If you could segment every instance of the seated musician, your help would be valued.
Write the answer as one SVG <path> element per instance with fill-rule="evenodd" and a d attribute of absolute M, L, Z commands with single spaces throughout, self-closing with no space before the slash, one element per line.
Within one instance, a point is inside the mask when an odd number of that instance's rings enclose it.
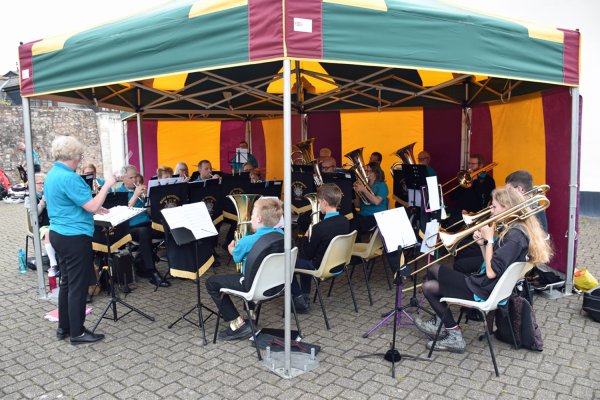
<path fill-rule="evenodd" d="M 525 170 L 520 170 L 513 172 L 506 177 L 505 182 L 507 186 L 510 186 L 516 189 L 522 194 L 524 194 L 532 190 L 533 186 L 533 179 L 531 173 Z M 546 214 L 544 210 L 535 214 L 538 219 L 544 231 L 548 233 L 548 224 Z"/>
<path fill-rule="evenodd" d="M 105 180 L 97 177 L 97 173 L 96 166 L 92 163 L 87 163 L 83 168 L 83 175 L 93 175 L 93 190 L 95 193 L 105 184 Z"/>
<path fill-rule="evenodd" d="M 159 166 L 157 170 L 157 179 L 167 179 L 173 177 L 173 170 L 171 167 L 167 166 Z"/>
<path fill-rule="evenodd" d="M 199 175 L 196 181 L 203 181 L 211 179 L 221 179 L 220 175 L 216 174 L 212 175 L 212 166 L 209 160 L 201 160 L 198 164 L 198 173 Z"/>
<path fill-rule="evenodd" d="M 49 228 L 50 222 L 46 206 L 46 200 L 43 194 L 44 192 L 44 184 L 46 175 L 43 173 L 35 173 L 35 184 L 37 200 L 38 225 L 40 238 L 45 249 L 50 262 L 50 266 L 56 270 L 57 262 L 55 251 L 50 242 L 49 235 Z M 29 196 L 25 197 L 24 206 L 28 211 L 30 208 L 30 201 Z"/>
<path fill-rule="evenodd" d="M 426 151 L 422 151 L 417 155 L 417 160 L 419 165 L 425 165 L 427 168 L 427 176 L 436 176 L 437 174 L 436 172 L 430 164 L 431 158 L 430 154 Z"/>
<path fill-rule="evenodd" d="M 360 208 L 356 217 L 356 229 L 360 235 L 371 231 L 376 225 L 374 214 L 388 209 L 388 199 L 389 191 L 385 181 L 385 175 L 379 163 L 371 162 L 365 168 L 368 180 L 372 193 L 358 180 L 354 184 L 354 191 L 362 193 L 370 204 L 364 204 L 358 196 L 355 200 L 355 206 Z"/>
<path fill-rule="evenodd" d="M 327 158 L 332 156 L 332 150 L 326 147 L 324 147 L 319 150 L 319 156 L 317 157 L 319 165 L 321 163 Z"/>
<path fill-rule="evenodd" d="M 175 169 L 174 174 L 185 178 L 189 177 L 189 169 L 186 163 L 184 162 L 178 162 Z"/>
<path fill-rule="evenodd" d="M 240 291 L 247 291 L 252 282 L 243 282 L 252 279 L 262 259 L 256 258 L 256 250 L 262 246 L 265 241 L 273 240 L 279 247 L 276 252 L 283 251 L 283 230 L 274 228 L 283 214 L 282 204 L 280 200 L 273 198 L 260 198 L 255 203 L 252 211 L 251 226 L 254 233 L 243 237 L 237 244 L 233 241 L 229 244 L 228 249 L 235 263 L 243 262 L 241 273 L 222 275 L 214 275 L 209 277 L 206 282 L 207 291 L 219 309 L 224 320 L 229 322 L 229 327 L 219 333 L 219 338 L 227 341 L 248 338 L 252 334 L 250 326 L 239 314 L 229 296 L 225 295 L 221 297 L 220 288 L 228 288 Z M 248 256 L 253 256 L 255 261 L 253 265 L 247 265 Z M 275 232 L 277 235 L 268 235 Z M 263 258 L 269 254 L 263 254 Z"/>
<path fill-rule="evenodd" d="M 350 229 L 350 224 L 348 219 L 340 214 L 337 210 L 341 202 L 342 196 L 342 191 L 336 184 L 330 183 L 326 183 L 319 187 L 317 191 L 317 196 L 320 212 L 324 214 L 322 221 L 314 225 L 310 237 L 303 237 L 299 244 L 299 255 L 294 268 L 301 269 L 315 270 L 319 268 L 323 257 L 330 243 L 336 236 L 348 234 Z M 297 312 L 303 313 L 309 311 L 311 283 L 312 279 L 311 275 L 299 274 L 300 283 L 295 279 L 292 280 L 292 295 L 295 306 Z"/>
<path fill-rule="evenodd" d="M 434 338 L 440 323 L 445 324 L 434 350 L 462 353 L 465 349 L 465 344 L 460 327 L 454 319 L 450 311 L 445 313 L 446 305 L 440 302 L 441 297 L 463 298 L 467 300 L 486 301 L 500 277 L 512 263 L 526 261 L 534 263 L 547 263 L 552 255 L 552 251 L 537 218 L 529 217 L 522 221 L 511 224 L 496 233 L 494 227 L 486 224 L 473 234 L 473 238 L 479 246 L 485 260 L 478 274 L 466 276 L 446 265 L 434 265 L 427 270 L 429 279 L 423 283 L 423 292 L 436 315 L 432 319 L 425 321 L 415 318 L 415 326 L 429 337 Z M 492 215 L 497 215 L 523 202 L 524 198 L 518 191 L 510 187 L 496 188 L 492 193 Z M 431 348 L 432 341 L 428 341 L 427 348 Z"/>
<path fill-rule="evenodd" d="M 250 181 L 252 183 L 258 183 L 263 182 L 262 172 L 261 169 L 257 168 L 252 168 L 249 175 Z"/>
<path fill-rule="evenodd" d="M 142 260 L 142 265 L 137 272 L 141 277 L 150 277 L 150 283 L 157 286 L 164 287 L 170 286 L 169 282 L 162 279 L 155 266 L 152 248 L 152 242 L 153 236 L 149 212 L 144 212 L 137 215 L 129 220 L 129 231 L 135 241 L 139 243 L 139 249 Z M 135 166 L 131 165 L 126 165 L 123 169 L 123 184 L 115 191 L 120 192 L 127 192 L 129 200 L 128 205 L 130 207 L 145 208 L 145 197 L 146 189 L 144 185 L 135 183 L 136 176 L 139 175 Z"/>
<path fill-rule="evenodd" d="M 231 161 L 232 167 L 232 171 L 237 173 L 242 172 L 246 172 L 244 169 L 245 164 L 243 164 L 237 160 L 237 154 Z M 258 162 L 254 155 L 253 155 L 248 151 L 247 156 L 247 162 L 254 168 L 258 168 Z M 238 146 L 238 148 L 247 150 L 249 149 L 248 141 L 241 141 Z"/>
<path fill-rule="evenodd" d="M 382 162 L 382 154 L 379 152 L 372 152 L 370 156 L 369 163 L 374 162 L 381 164 Z"/>

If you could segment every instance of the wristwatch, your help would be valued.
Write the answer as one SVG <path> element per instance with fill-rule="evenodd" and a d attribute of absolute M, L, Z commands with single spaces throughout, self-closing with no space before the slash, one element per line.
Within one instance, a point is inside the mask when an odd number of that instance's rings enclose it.
<path fill-rule="evenodd" d="M 493 243 L 493 239 L 490 241 L 489 241 L 486 239 L 483 240 L 483 245 L 485 246 L 489 244 L 492 245 L 493 245 L 494 241 Z"/>

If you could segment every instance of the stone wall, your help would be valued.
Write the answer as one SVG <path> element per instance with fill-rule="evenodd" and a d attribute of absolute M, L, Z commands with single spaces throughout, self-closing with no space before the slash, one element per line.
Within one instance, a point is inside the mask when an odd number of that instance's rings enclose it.
<path fill-rule="evenodd" d="M 82 164 L 91 162 L 96 165 L 99 177 L 103 175 L 105 160 L 108 168 L 111 168 L 111 144 L 101 139 L 100 129 L 105 130 L 106 120 L 113 121 L 110 125 L 121 131 L 112 136 L 122 137 L 119 112 L 105 112 L 97 113 L 89 109 L 80 109 L 61 107 L 31 107 L 31 117 L 33 148 L 39 155 L 42 171 L 47 172 L 52 166 L 53 161 L 50 152 L 50 146 L 53 139 L 58 135 L 71 135 L 77 137 L 86 147 Z M 1 153 L 0 166 L 5 172 L 13 184 L 20 183 L 16 166 L 24 162 L 24 155 L 16 149 L 16 143 L 24 140 L 22 107 L 0 106 L 0 155 Z"/>

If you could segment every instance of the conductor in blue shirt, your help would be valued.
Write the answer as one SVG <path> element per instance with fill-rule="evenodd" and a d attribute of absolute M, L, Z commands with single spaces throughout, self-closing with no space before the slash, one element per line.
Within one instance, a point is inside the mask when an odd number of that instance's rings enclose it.
<path fill-rule="evenodd" d="M 81 176 L 75 173 L 80 162 L 85 148 L 77 139 L 71 136 L 59 136 L 52 142 L 51 153 L 55 161 L 54 165 L 47 175 L 44 186 L 44 190 L 50 222 L 50 241 L 57 254 L 61 272 L 59 299 L 59 325 L 56 333 L 59 341 L 69 336 L 72 345 L 95 342 L 103 339 L 104 335 L 90 332 L 84 326 L 87 290 L 89 285 L 97 282 L 93 266 L 92 238 L 94 231 L 93 213 L 103 214 L 107 212 L 102 206 L 108 191 L 116 179 L 114 175 L 107 178 L 106 183 L 95 197 L 92 197 L 92 191 Z"/>

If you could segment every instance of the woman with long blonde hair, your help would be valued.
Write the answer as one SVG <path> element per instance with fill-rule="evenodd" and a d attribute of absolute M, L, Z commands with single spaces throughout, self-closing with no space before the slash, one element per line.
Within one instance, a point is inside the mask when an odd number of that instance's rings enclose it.
<path fill-rule="evenodd" d="M 512 263 L 527 261 L 535 264 L 548 263 L 552 256 L 552 250 L 538 219 L 532 216 L 505 226 L 496 231 L 495 226 L 484 226 L 472 235 L 481 249 L 484 261 L 478 273 L 466 276 L 446 265 L 442 266 L 434 265 L 428 271 L 429 280 L 423 283 L 423 292 L 436 315 L 429 321 L 415 320 L 415 326 L 432 339 L 436 335 L 439 324 L 443 323 L 445 328 L 441 331 L 440 338 L 436 344 L 435 350 L 463 353 L 465 349 L 465 344 L 460 327 L 456 322 L 450 311 L 446 312 L 446 306 L 439 301 L 443 297 L 449 297 L 480 301 L 486 301 L 501 276 Z M 492 193 L 492 216 L 497 215 L 525 201 L 524 196 L 512 187 L 496 188 Z M 428 341 L 427 348 L 431 347 L 433 341 Z"/>

